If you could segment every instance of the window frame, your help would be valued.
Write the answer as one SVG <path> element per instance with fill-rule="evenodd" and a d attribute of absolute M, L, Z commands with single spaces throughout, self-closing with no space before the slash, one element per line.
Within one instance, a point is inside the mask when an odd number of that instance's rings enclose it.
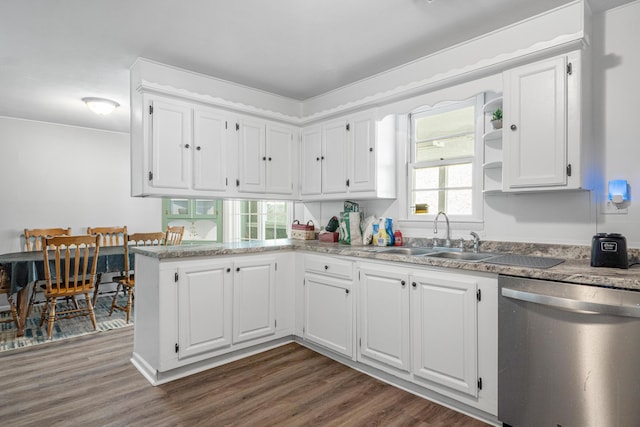
<path fill-rule="evenodd" d="M 445 166 L 468 163 L 472 164 L 472 215 L 455 215 L 447 213 L 451 222 L 483 222 L 483 160 L 484 154 L 482 137 L 484 130 L 484 114 L 483 109 L 485 94 L 481 94 L 459 101 L 444 102 L 427 108 L 419 108 L 409 113 L 408 118 L 408 153 L 406 206 L 407 220 L 420 222 L 433 221 L 438 213 L 431 210 L 426 214 L 415 214 L 415 209 L 413 203 L 414 183 L 413 176 L 415 170 L 427 167 Z M 415 162 L 415 119 L 448 112 L 469 106 L 474 106 L 474 155 L 452 159 L 419 162 Z M 446 190 L 446 186 L 433 189 Z"/>

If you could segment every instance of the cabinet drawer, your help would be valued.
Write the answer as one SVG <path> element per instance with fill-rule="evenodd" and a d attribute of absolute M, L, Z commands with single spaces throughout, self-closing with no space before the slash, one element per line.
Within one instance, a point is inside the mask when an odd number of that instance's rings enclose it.
<path fill-rule="evenodd" d="M 331 257 L 310 255 L 305 255 L 305 270 L 309 272 L 319 273 L 344 278 L 351 279 L 353 272 L 353 262 L 341 260 Z"/>

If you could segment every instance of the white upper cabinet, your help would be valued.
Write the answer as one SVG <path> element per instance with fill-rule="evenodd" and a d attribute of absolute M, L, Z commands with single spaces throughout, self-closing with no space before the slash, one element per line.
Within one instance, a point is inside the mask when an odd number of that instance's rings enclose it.
<path fill-rule="evenodd" d="M 322 131 L 320 126 L 314 126 L 303 130 L 302 135 L 301 153 L 300 182 L 300 193 L 302 197 L 309 196 L 318 196 L 322 194 L 322 165 L 324 160 L 322 146 Z"/>
<path fill-rule="evenodd" d="M 586 143 L 582 138 L 588 137 L 582 130 L 585 105 L 582 104 L 584 77 L 582 71 L 581 52 L 575 52 L 504 71 L 504 83 L 503 178 L 503 191 L 531 191 L 584 188 L 582 177 L 585 167 L 584 156 L 588 154 Z"/>
<path fill-rule="evenodd" d="M 240 137 L 238 158 L 239 164 L 238 191 L 242 193 L 266 194 L 279 195 L 290 199 L 295 193 L 294 179 L 296 168 L 296 145 L 293 138 L 297 132 L 294 128 L 257 119 L 241 119 L 239 123 L 239 129 Z"/>
<path fill-rule="evenodd" d="M 322 139 L 322 151 L 323 155 L 322 166 L 322 190 L 323 194 L 343 194 L 347 192 L 347 181 L 348 177 L 347 172 L 347 123 L 345 119 L 339 119 L 327 123 L 323 126 Z M 302 171 L 303 175 L 306 172 Z"/>
<path fill-rule="evenodd" d="M 226 167 L 227 161 L 226 145 L 227 137 L 227 118 L 219 111 L 206 108 L 196 107 L 194 111 L 194 120 L 193 163 L 194 167 L 193 176 L 193 188 L 197 190 L 223 191 L 226 189 L 227 171 Z"/>
<path fill-rule="evenodd" d="M 303 129 L 302 138 L 300 180 L 301 184 L 300 195 L 303 200 L 320 200 L 341 199 L 346 197 L 358 199 L 395 198 L 396 194 L 395 135 L 395 118 L 390 116 L 378 121 L 374 110 L 328 121 Z"/>
<path fill-rule="evenodd" d="M 266 166 L 265 143 L 265 126 L 263 121 L 251 119 L 241 119 L 239 123 L 239 180 L 238 191 L 243 192 L 252 192 L 261 193 L 265 191 L 265 172 Z"/>
<path fill-rule="evenodd" d="M 137 152 L 142 154 L 131 158 L 142 159 L 138 162 L 132 161 L 132 179 L 138 184 L 133 186 L 133 195 L 182 196 L 221 196 L 226 193 L 228 177 L 227 171 L 229 135 L 227 128 L 229 120 L 227 113 L 221 110 L 198 106 L 190 103 L 153 95 L 143 95 L 143 112 L 138 123 L 132 123 L 133 132 L 142 138 L 132 138 L 132 153 Z"/>
<path fill-rule="evenodd" d="M 294 179 L 296 160 L 296 153 L 294 139 L 294 135 L 295 131 L 290 127 L 268 123 L 266 126 L 266 188 L 268 192 L 278 194 L 292 195 L 294 191 Z"/>
<path fill-rule="evenodd" d="M 183 103 L 158 99 L 150 99 L 148 105 L 148 119 L 151 125 L 151 145 L 150 149 L 151 161 L 151 169 L 149 175 L 150 186 L 162 188 L 188 189 L 190 184 L 191 154 L 192 137 L 191 128 L 191 108 Z"/>

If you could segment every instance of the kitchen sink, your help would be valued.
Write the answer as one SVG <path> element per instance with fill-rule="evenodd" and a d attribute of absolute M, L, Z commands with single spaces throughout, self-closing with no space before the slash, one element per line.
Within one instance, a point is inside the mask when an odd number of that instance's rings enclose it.
<path fill-rule="evenodd" d="M 408 256 L 424 255 L 429 254 L 434 252 L 433 248 L 415 247 L 400 247 L 382 248 L 382 246 L 379 250 L 380 253 L 391 254 L 410 255 Z"/>
<path fill-rule="evenodd" d="M 435 253 L 428 253 L 424 255 L 428 257 L 448 259 L 475 262 L 483 261 L 497 256 L 496 254 L 490 253 L 459 252 L 437 252 Z"/>

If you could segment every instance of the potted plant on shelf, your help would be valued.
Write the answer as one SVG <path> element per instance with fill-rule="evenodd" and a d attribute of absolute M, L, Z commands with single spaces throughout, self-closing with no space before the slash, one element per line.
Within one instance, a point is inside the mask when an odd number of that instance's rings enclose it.
<path fill-rule="evenodd" d="M 503 109 L 499 108 L 493 112 L 491 120 L 491 124 L 494 130 L 495 129 L 501 129 L 502 127 L 502 118 L 503 118 L 502 114 L 502 110 Z"/>

